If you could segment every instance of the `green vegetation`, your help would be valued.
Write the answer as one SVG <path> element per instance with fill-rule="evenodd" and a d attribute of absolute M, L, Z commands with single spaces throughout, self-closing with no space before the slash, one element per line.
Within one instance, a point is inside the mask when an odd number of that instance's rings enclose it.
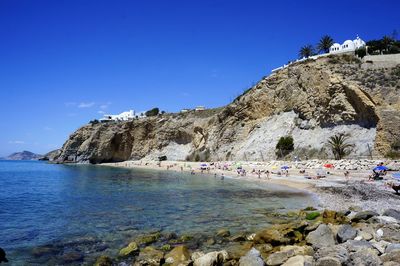
<path fill-rule="evenodd" d="M 294 142 L 293 137 L 289 135 L 290 136 L 285 136 L 280 138 L 276 146 L 276 154 L 278 158 L 283 158 L 294 150 Z"/>
<path fill-rule="evenodd" d="M 309 45 L 306 45 L 302 47 L 301 48 L 299 52 L 299 57 L 301 58 L 305 58 L 303 57 L 307 58 L 315 54 L 314 49 L 314 48 L 311 44 L 307 44 Z"/>
<path fill-rule="evenodd" d="M 305 220 L 313 220 L 320 216 L 320 213 L 318 212 L 311 212 L 307 214 L 305 218 L 307 219 Z"/>
<path fill-rule="evenodd" d="M 155 107 L 157 108 L 154 108 L 146 112 L 145 113 L 145 114 L 147 117 L 156 116 L 160 113 L 159 108 Z"/>
<path fill-rule="evenodd" d="M 382 39 L 376 40 L 371 40 L 367 42 L 366 41 L 368 55 L 369 54 L 373 55 L 380 54 L 393 54 L 400 53 L 400 41 L 396 40 L 395 36 L 392 37 L 387 35 L 382 37 Z"/>
<path fill-rule="evenodd" d="M 317 46 L 318 52 L 321 52 L 328 53 L 330 48 L 333 44 L 334 42 L 332 38 L 328 35 L 322 36 Z"/>
<path fill-rule="evenodd" d="M 95 119 L 93 121 L 92 119 L 89 123 L 89 124 L 94 125 L 100 123 L 99 120 Z"/>
<path fill-rule="evenodd" d="M 332 153 L 333 153 L 336 160 L 340 160 L 349 154 L 353 145 L 347 143 L 348 137 L 348 136 L 342 133 L 340 133 L 330 137 L 328 141 L 328 145 L 330 146 Z"/>

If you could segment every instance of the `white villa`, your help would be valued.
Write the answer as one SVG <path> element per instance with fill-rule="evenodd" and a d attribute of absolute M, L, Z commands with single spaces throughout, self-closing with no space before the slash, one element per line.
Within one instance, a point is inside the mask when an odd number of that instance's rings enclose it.
<path fill-rule="evenodd" d="M 117 115 L 104 115 L 104 117 L 99 121 L 126 121 L 131 120 L 135 118 L 135 113 L 133 110 L 129 110 L 121 113 Z"/>
<path fill-rule="evenodd" d="M 344 53 L 349 52 L 353 52 L 358 49 L 366 46 L 366 43 L 361 39 L 360 39 L 358 35 L 355 40 L 347 40 L 341 45 L 338 43 L 334 43 L 330 48 L 329 53 L 331 54 Z"/>
<path fill-rule="evenodd" d="M 298 59 L 275 69 L 271 70 L 272 73 L 285 68 L 294 63 L 300 62 L 309 59 L 315 59 L 333 54 L 347 53 L 356 51 L 358 49 L 366 46 L 366 43 L 357 35 L 356 39 L 354 40 L 347 40 L 341 45 L 338 43 L 334 43 L 330 48 L 328 53 L 314 55 L 307 58 L 303 57 L 305 58 Z"/>

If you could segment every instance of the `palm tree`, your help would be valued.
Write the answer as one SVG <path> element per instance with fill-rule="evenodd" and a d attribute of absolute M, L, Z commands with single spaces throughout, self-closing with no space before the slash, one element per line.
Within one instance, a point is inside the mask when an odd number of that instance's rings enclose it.
<path fill-rule="evenodd" d="M 314 55 L 314 49 L 312 45 L 308 44 L 309 45 L 306 45 L 302 47 L 301 48 L 299 52 L 299 54 L 300 58 L 304 58 L 303 57 L 307 58 L 313 55 Z"/>
<path fill-rule="evenodd" d="M 345 134 L 341 133 L 334 135 L 329 138 L 328 143 L 334 155 L 336 160 L 339 160 L 348 155 L 353 145 L 347 143 L 348 138 Z"/>
<path fill-rule="evenodd" d="M 393 43 L 393 39 L 390 37 L 386 35 L 384 37 L 383 35 L 382 42 L 383 46 L 386 51 L 390 50 L 389 49 L 389 46 Z"/>
<path fill-rule="evenodd" d="M 334 42 L 332 38 L 328 35 L 324 35 L 320 40 L 317 46 L 318 52 L 323 52 L 328 53 L 330 48 L 333 44 Z"/>

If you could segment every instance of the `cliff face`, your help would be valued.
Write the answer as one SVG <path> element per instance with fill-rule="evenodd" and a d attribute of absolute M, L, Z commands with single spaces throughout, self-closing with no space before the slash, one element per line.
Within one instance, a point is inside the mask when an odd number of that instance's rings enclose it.
<path fill-rule="evenodd" d="M 355 144 L 352 156 L 368 156 L 371 151 L 375 154 L 386 154 L 394 143 L 400 140 L 400 103 L 399 99 L 400 81 L 400 67 L 380 69 L 370 69 L 353 57 L 345 56 L 310 60 L 292 65 L 263 79 L 252 88 L 229 105 L 217 109 L 179 114 L 167 114 L 160 116 L 126 122 L 103 123 L 85 126 L 73 133 L 63 146 L 57 160 L 62 161 L 87 162 L 95 163 L 136 159 L 152 159 L 165 155 L 171 160 L 266 160 L 275 158 L 275 145 L 280 137 L 289 134 L 293 135 L 295 146 L 294 156 L 329 156 L 326 144 L 328 137 L 336 133 L 349 133 L 349 142 Z"/>

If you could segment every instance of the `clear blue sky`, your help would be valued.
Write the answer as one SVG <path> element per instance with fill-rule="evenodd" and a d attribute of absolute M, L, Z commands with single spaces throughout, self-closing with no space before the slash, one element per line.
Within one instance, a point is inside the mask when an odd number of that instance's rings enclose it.
<path fill-rule="evenodd" d="M 400 32 L 400 1 L 394 1 L 301 1 L 221 1 L 215 0 L 185 1 L 87 1 L 62 0 L 53 1 L 33 0 L 29 1 L 1 0 L 0 8 L 0 110 L 3 115 L 0 133 L 0 157 L 15 151 L 28 150 L 41 154 L 61 146 L 72 132 L 93 118 L 102 117 L 101 112 L 116 113 L 131 109 L 141 111 L 156 107 L 171 112 L 198 105 L 216 107 L 227 104 L 245 89 L 277 67 L 296 57 L 300 46 L 308 43 L 315 44 L 322 35 L 329 34 L 338 42 L 355 38 L 357 33 L 365 40 L 379 38 L 396 30 Z"/>

